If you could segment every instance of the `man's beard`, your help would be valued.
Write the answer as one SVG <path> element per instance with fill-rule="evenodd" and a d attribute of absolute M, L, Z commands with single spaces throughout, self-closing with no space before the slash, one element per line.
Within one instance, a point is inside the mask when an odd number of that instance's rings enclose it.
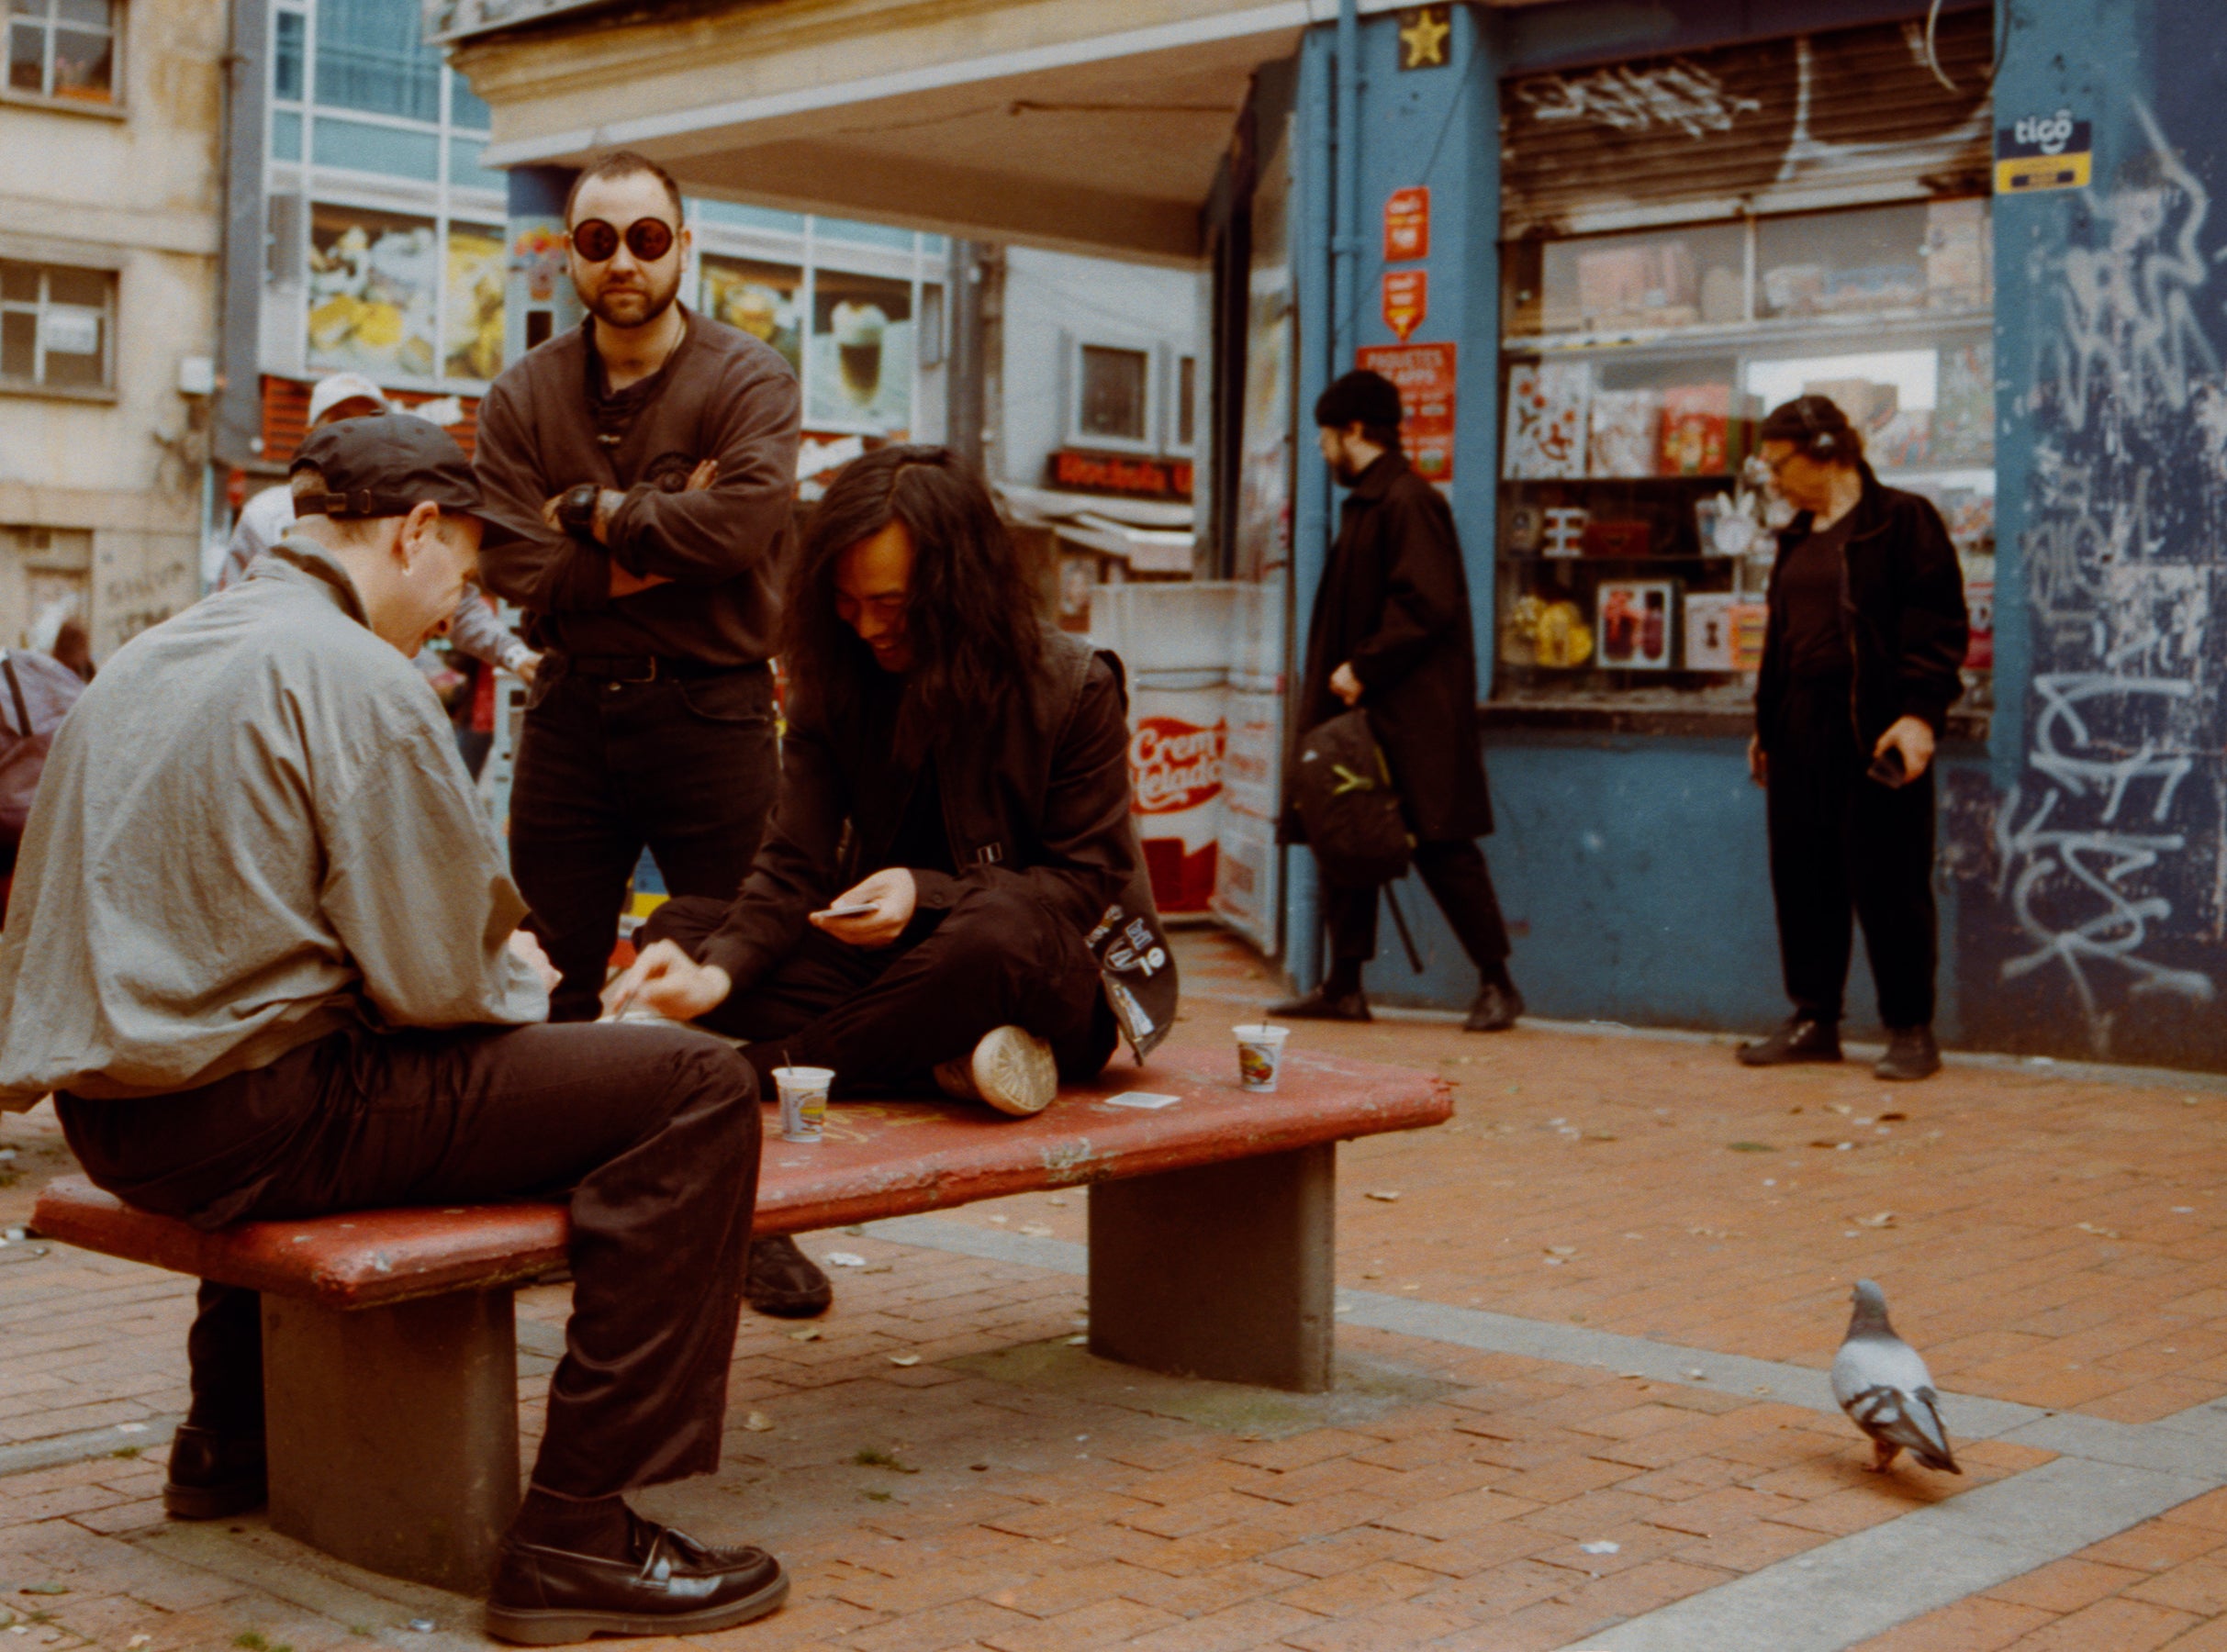
<path fill-rule="evenodd" d="M 661 290 L 654 285 L 604 290 L 592 298 L 583 298 L 584 305 L 596 318 L 611 327 L 627 329 L 639 328 L 658 318 L 676 301 L 680 285 L 677 270 Z"/>
<path fill-rule="evenodd" d="M 1362 470 L 1355 465 L 1347 458 L 1341 456 L 1332 462 L 1331 468 L 1334 478 L 1340 486 L 1349 487 L 1355 485 L 1362 474 Z"/>

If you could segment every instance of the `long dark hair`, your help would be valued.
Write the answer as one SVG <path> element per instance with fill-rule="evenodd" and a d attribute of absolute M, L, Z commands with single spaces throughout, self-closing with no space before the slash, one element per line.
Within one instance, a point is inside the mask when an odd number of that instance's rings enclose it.
<path fill-rule="evenodd" d="M 895 731 L 900 752 L 923 751 L 934 729 L 983 720 L 1027 686 L 1043 654 L 1038 602 L 1010 536 L 983 482 L 944 447 L 913 444 L 885 447 L 853 461 L 839 473 L 811 516 L 788 586 L 784 661 L 801 695 L 816 698 L 832 717 L 851 711 L 886 678 L 868 648 L 836 613 L 835 568 L 842 554 L 896 521 L 906 528 L 916 551 L 905 620 L 912 658 Z"/>

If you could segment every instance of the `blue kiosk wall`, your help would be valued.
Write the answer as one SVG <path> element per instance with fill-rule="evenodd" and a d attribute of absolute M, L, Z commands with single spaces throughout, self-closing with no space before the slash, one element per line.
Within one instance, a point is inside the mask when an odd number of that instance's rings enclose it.
<path fill-rule="evenodd" d="M 1942 1034 L 1976 1047 L 2227 1068 L 2227 1018 L 2216 1014 L 2214 985 L 2227 986 L 2227 627 L 2213 624 L 2214 566 L 2227 552 L 2227 215 L 2210 210 L 2227 182 L 2227 56 L 2207 0 L 2000 0 L 1997 124 L 2065 108 L 2094 125 L 2093 185 L 1996 205 L 1998 519 L 1996 706 L 1988 742 L 1944 750 L 1941 789 Z M 1427 184 L 1433 194 L 1428 317 L 1414 338 L 1457 343 L 1460 400 L 1452 501 L 1469 567 L 1483 681 L 1491 680 L 1497 428 L 1498 84 L 1506 73 L 1922 14 L 1909 0 L 1587 0 L 1509 12 L 1455 6 L 1448 67 L 1402 71 L 1396 14 L 1356 21 L 1356 211 L 1341 218 L 1338 28 L 1311 30 L 1299 62 L 1300 416 L 1359 346 L 1395 341 L 1380 311 L 1382 204 L 1394 188 Z M 1741 737 L 1675 738 L 1494 728 L 1485 745 L 1501 830 L 1485 846 L 1515 936 L 1514 970 L 1536 1015 L 1718 1029 L 1760 1029 L 1784 1015 L 1759 793 L 1746 782 Z M 1424 891 L 1411 881 L 1397 891 L 1429 959 L 1416 977 L 1386 925 L 1369 988 L 1379 1001 L 1460 1008 L 1474 979 Z M 1293 586 L 1299 638 L 1335 519 L 1337 492 L 1309 442 L 1298 445 Z M 1297 852 L 1286 923 L 1295 938 L 1315 932 L 1311 870 Z M 1860 949 L 1849 993 L 1852 1028 L 1876 1021 Z M 1352 229 L 1352 279 L 1339 283 L 1335 241 Z M 1319 972 L 1304 941 L 1290 960 L 1303 983 Z"/>

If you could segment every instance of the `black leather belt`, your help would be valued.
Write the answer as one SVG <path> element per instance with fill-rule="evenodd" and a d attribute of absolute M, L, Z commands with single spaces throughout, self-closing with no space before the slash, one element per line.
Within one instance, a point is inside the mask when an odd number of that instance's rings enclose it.
<path fill-rule="evenodd" d="M 644 684 L 662 679 L 697 678 L 748 672 L 766 672 L 770 668 L 763 663 L 731 665 L 649 654 L 629 655 L 562 655 L 567 674 L 622 683 Z"/>

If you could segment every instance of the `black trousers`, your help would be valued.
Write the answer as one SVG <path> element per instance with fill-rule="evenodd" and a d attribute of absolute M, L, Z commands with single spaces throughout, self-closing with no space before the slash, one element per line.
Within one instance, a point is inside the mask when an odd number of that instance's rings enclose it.
<path fill-rule="evenodd" d="M 1935 1010 L 1937 916 L 1933 887 L 1935 798 L 1933 768 L 1897 790 L 1865 777 L 1870 753 L 1859 752 L 1850 720 L 1847 685 L 1830 681 L 1792 686 L 1768 756 L 1767 818 L 1770 865 L 1785 988 L 1797 1014 L 1831 1024 L 1840 1020 L 1852 943 L 1852 914 L 1863 926 L 1883 1022 L 1892 1030 L 1930 1025 Z"/>
<path fill-rule="evenodd" d="M 761 1126 L 754 1074 L 729 1045 L 690 1030 L 645 1023 L 333 1034 L 267 1066 L 179 1094 L 128 1100 L 56 1098 L 68 1142 L 90 1178 L 135 1206 L 211 1228 L 237 1219 L 295 1219 L 357 1209 L 481 1202 L 528 1194 L 570 1199 L 574 1299 L 565 1356 L 554 1375 L 533 1484 L 574 1498 L 600 1496 L 716 1468 L 755 1196 Z M 260 1434 L 263 1424 L 260 1305 L 256 1292 L 204 1282 L 189 1344 L 192 1422 L 234 1437 Z"/>
<path fill-rule="evenodd" d="M 1483 856 L 1473 840 L 1419 843 L 1413 854 L 1414 864 L 1471 961 L 1485 972 L 1505 962 L 1511 951 L 1504 920 Z M 1356 964 L 1373 958 L 1376 949 L 1380 887 L 1349 887 L 1326 885 L 1324 892 L 1333 959 Z"/>
<path fill-rule="evenodd" d="M 646 845 L 672 893 L 733 899 L 749 867 L 777 792 L 778 759 L 770 673 L 761 666 L 702 676 L 626 683 L 573 673 L 554 654 L 543 669 L 556 668 L 546 686 L 539 682 L 524 723 L 511 797 L 510 845 L 513 873 L 532 911 L 532 924 L 564 978 L 551 1003 L 553 1021 L 594 1020 L 629 878 Z"/>
<path fill-rule="evenodd" d="M 967 1055 L 985 1033 L 1002 1025 L 1018 1025 L 1052 1044 L 1063 1078 L 1088 1078 L 1102 1068 L 1118 1037 L 1111 1011 L 1103 1002 L 1097 966 L 1080 934 L 1026 893 L 974 887 L 946 910 L 920 912 L 896 944 L 873 950 L 849 946 L 813 928 L 766 979 L 735 993 L 701 1019 L 701 1025 L 749 1043 L 746 1054 L 763 1073 L 778 1065 L 823 1066 L 837 1072 L 837 1094 L 915 1086 L 938 1064 Z M 693 954 L 723 921 L 727 903 L 677 897 L 661 905 L 643 924 L 641 941 L 671 940 Z"/>

